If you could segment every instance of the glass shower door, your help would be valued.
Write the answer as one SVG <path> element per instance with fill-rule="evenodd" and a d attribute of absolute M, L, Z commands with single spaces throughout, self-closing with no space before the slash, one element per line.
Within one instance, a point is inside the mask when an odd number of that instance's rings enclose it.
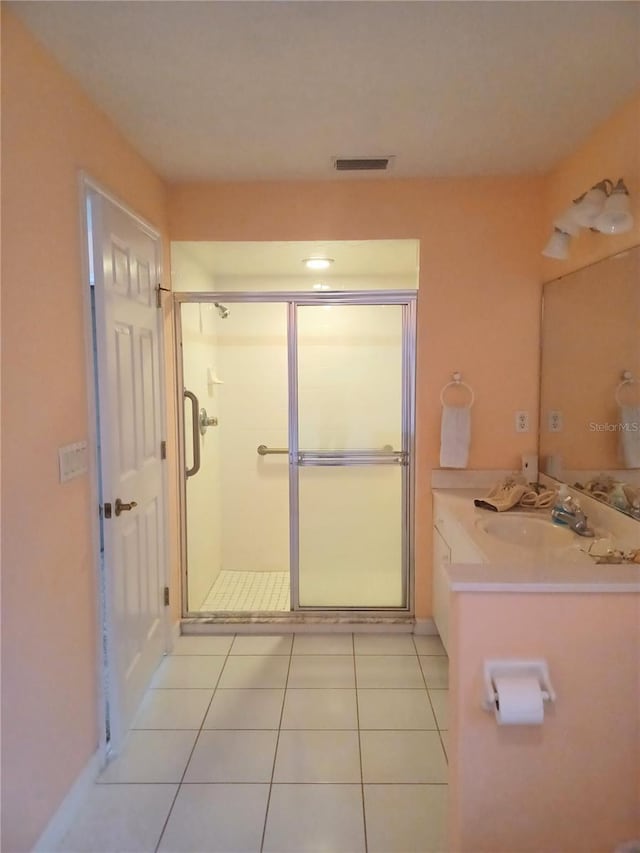
<path fill-rule="evenodd" d="M 183 498 L 183 563 L 187 613 L 281 612 L 290 610 L 289 557 L 289 515 L 287 303 L 231 302 L 184 302 L 180 307 L 178 339 L 185 400 L 182 409 L 184 445 Z"/>
<path fill-rule="evenodd" d="M 411 437 L 408 392 L 411 383 L 407 344 L 408 306 L 397 304 L 335 304 L 327 305 L 297 305 L 295 350 L 297 382 L 294 389 L 297 412 L 291 432 L 293 487 L 297 492 L 298 523 L 294 535 L 292 559 L 298 570 L 292 579 L 295 603 L 299 608 L 363 609 L 407 608 L 408 580 L 409 456 Z"/>

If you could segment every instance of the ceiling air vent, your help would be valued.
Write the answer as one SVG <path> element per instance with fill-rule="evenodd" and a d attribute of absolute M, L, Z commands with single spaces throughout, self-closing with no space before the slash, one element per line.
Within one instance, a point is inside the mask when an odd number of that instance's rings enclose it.
<path fill-rule="evenodd" d="M 334 160 L 334 166 L 337 171 L 384 171 L 388 169 L 392 161 L 393 157 L 344 158 L 340 158 L 336 157 Z"/>

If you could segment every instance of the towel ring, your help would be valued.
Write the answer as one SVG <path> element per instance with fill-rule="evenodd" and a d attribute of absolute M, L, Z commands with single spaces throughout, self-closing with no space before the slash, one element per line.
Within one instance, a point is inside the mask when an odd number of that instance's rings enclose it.
<path fill-rule="evenodd" d="M 462 381 L 461 374 L 460 372 L 454 372 L 452 380 L 449 382 L 442 388 L 440 396 L 441 405 L 445 406 L 444 397 L 445 393 L 448 388 L 453 386 L 458 387 L 463 387 L 468 390 L 471 396 L 470 402 L 466 408 L 470 408 L 473 406 L 475 399 L 475 394 L 472 388 L 466 383 Z"/>
<path fill-rule="evenodd" d="M 627 385 L 634 384 L 640 384 L 640 380 L 636 379 L 630 371 L 626 370 L 622 372 L 622 379 L 616 387 L 614 395 L 615 400 L 619 407 L 623 405 L 620 398 L 620 393 L 623 387 Z"/>

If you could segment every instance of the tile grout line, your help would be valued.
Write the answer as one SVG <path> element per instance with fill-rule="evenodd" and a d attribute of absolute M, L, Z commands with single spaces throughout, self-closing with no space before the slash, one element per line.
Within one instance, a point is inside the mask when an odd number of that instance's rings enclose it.
<path fill-rule="evenodd" d="M 262 833 L 260 847 L 260 853 L 262 853 L 264 847 L 269 810 L 274 778 L 281 730 L 287 694 L 289 676 L 293 655 L 293 651 L 295 640 L 295 632 L 292 632 L 291 645 L 289 657 L 289 661 L 285 681 L 280 718 L 277 733 L 271 776 L 267 799 Z"/>
<path fill-rule="evenodd" d="M 218 675 L 211 697 L 204 714 L 192 748 L 190 752 L 180 780 L 177 786 L 176 792 L 163 825 L 158 841 L 154 849 L 154 853 L 158 853 L 159 848 L 161 843 L 176 802 L 184 781 L 189 765 L 194 753 L 204 726 L 205 722 L 218 687 L 223 672 L 235 641 L 237 634 L 234 634 L 228 650 L 223 664 Z"/>
<path fill-rule="evenodd" d="M 431 698 L 429 689 L 421 662 L 419 653 L 415 644 L 415 638 L 413 640 L 423 681 L 424 682 L 428 700 L 434 719 L 439 738 L 445 757 L 448 769 L 449 765 L 449 758 L 447 750 L 444 745 L 442 734 L 440 727 Z M 448 655 L 447 657 L 447 667 L 448 665 Z"/>
<path fill-rule="evenodd" d="M 364 847 L 365 853 L 368 853 L 368 844 L 365 801 L 363 772 L 362 753 L 360 722 L 359 713 L 358 690 L 358 685 L 356 661 L 355 640 L 355 634 L 352 633 L 353 664 L 354 670 L 354 680 L 356 704 L 356 716 L 358 739 L 360 774 L 361 778 L 360 780 L 362 807 L 363 826 L 364 836 Z"/>

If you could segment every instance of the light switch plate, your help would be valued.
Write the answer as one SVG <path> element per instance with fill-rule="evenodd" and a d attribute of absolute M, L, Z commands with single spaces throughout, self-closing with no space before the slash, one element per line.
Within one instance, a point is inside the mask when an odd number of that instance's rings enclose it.
<path fill-rule="evenodd" d="M 59 478 L 61 483 L 66 482 L 87 472 L 88 468 L 88 464 L 87 441 L 81 441 L 62 447 L 58 449 L 59 471 Z"/>

